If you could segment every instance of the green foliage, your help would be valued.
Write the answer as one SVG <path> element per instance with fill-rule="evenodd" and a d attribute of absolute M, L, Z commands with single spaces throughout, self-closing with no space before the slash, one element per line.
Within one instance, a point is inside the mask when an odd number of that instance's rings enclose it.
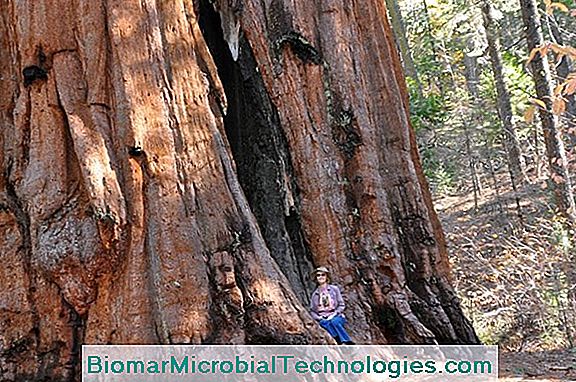
<path fill-rule="evenodd" d="M 453 166 L 448 165 L 440 159 L 434 146 L 434 142 L 426 137 L 433 136 L 436 131 L 440 130 L 449 115 L 449 108 L 446 100 L 442 95 L 435 93 L 430 93 L 420 97 L 417 90 L 417 86 L 410 78 L 408 81 L 410 96 L 410 108 L 412 124 L 416 132 L 420 137 L 420 150 L 424 172 L 434 193 L 439 195 L 451 193 L 455 187 L 456 172 Z"/>
<path fill-rule="evenodd" d="M 563 219 L 557 218 L 553 223 L 553 242 L 557 248 L 565 254 L 569 254 L 574 247 L 573 242 L 572 243 L 574 231 L 570 230 Z"/>
<path fill-rule="evenodd" d="M 431 93 L 422 97 L 419 96 L 416 90 L 416 84 L 409 78 L 408 82 L 410 94 L 410 109 L 411 119 L 413 126 L 417 133 L 423 129 L 433 129 L 443 123 L 448 115 L 446 105 L 446 101 L 443 96 L 435 93 Z"/>
<path fill-rule="evenodd" d="M 521 56 L 521 52 L 505 52 L 502 53 L 504 69 L 504 75 L 507 81 L 508 88 L 511 96 L 511 103 L 515 112 L 519 115 L 523 114 L 521 110 L 534 93 L 534 83 L 531 77 L 527 73 L 524 68 L 525 62 L 525 57 Z"/>
<path fill-rule="evenodd" d="M 433 192 L 436 195 L 446 195 L 454 192 L 456 185 L 456 172 L 454 168 L 435 158 L 427 159 L 425 155 L 423 161 L 424 172 L 429 182 Z M 427 150 L 425 153 L 433 151 Z"/>
<path fill-rule="evenodd" d="M 576 1 L 572 0 L 555 0 L 554 2 L 562 3 L 563 4 L 569 8 L 576 6 Z"/>

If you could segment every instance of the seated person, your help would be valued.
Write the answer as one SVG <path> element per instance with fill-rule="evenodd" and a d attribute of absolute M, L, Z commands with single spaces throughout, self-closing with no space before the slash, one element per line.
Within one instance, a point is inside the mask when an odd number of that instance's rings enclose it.
<path fill-rule="evenodd" d="M 342 314 L 345 308 L 345 305 L 339 289 L 337 286 L 329 284 L 329 270 L 325 267 L 319 267 L 313 272 L 318 286 L 312 295 L 310 309 L 311 316 L 318 321 L 321 326 L 328 331 L 331 336 L 336 340 L 338 344 L 354 344 L 351 340 L 344 327 L 346 320 Z"/>

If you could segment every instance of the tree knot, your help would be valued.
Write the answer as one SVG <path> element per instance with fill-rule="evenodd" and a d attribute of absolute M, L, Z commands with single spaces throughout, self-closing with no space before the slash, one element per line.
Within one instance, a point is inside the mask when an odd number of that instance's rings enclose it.
<path fill-rule="evenodd" d="M 31 85 L 35 80 L 47 80 L 48 76 L 46 70 L 36 65 L 32 65 L 24 68 L 23 71 L 24 85 L 27 86 Z"/>
<path fill-rule="evenodd" d="M 278 52 L 281 50 L 284 45 L 288 45 L 299 59 L 307 63 L 311 63 L 318 65 L 322 63 L 322 57 L 318 51 L 306 38 L 296 31 L 291 31 L 277 39 L 275 43 L 275 47 Z"/>

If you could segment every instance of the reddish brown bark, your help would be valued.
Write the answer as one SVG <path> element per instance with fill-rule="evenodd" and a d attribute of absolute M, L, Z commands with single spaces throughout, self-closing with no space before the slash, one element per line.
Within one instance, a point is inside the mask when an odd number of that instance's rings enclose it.
<path fill-rule="evenodd" d="M 383 5 L 329 3 L 249 2 L 221 7 L 222 24 L 207 2 L 97 1 L 38 0 L 17 2 L 1 0 L 1 58 L 1 102 L 0 251 L 3 262 L 0 293 L 1 367 L 5 379 L 73 379 L 78 368 L 78 346 L 82 343 L 313 343 L 331 341 L 309 316 L 306 307 L 311 287 L 308 272 L 316 265 L 329 265 L 346 295 L 350 331 L 358 343 L 478 342 L 462 313 L 450 284 L 445 244 L 421 168 L 407 113 L 407 94 Z"/>

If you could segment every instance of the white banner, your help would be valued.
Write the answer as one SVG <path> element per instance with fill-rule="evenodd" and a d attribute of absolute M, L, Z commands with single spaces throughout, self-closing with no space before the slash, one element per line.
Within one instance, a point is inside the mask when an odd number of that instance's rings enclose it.
<path fill-rule="evenodd" d="M 407 381 L 447 382 L 454 381 L 496 382 L 498 378 L 498 346 L 366 346 L 362 345 L 346 346 L 303 345 L 299 346 L 277 345 L 271 346 L 257 345 L 215 345 L 187 346 L 141 345 L 84 345 L 82 349 L 82 380 L 86 382 L 99 381 L 255 381 Z"/>

